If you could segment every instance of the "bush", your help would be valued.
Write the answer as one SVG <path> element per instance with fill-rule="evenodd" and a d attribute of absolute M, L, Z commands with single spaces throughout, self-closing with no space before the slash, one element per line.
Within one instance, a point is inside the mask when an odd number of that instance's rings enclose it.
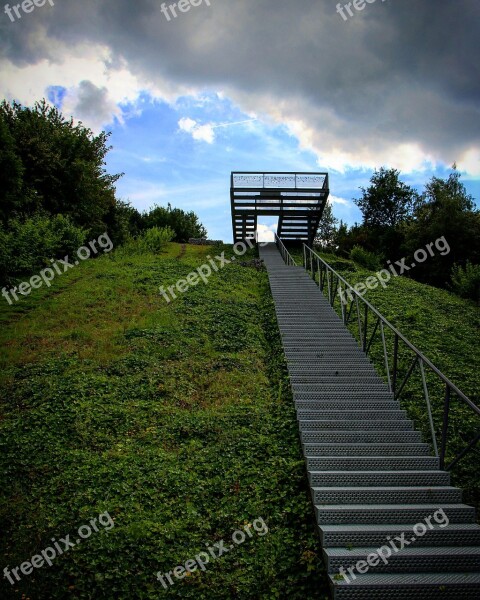
<path fill-rule="evenodd" d="M 381 269 L 381 259 L 375 254 L 366 250 L 360 246 L 356 245 L 352 249 L 350 253 L 350 259 L 359 265 L 369 270 L 373 271 L 377 271 Z"/>
<path fill-rule="evenodd" d="M 480 265 L 475 265 L 468 261 L 467 260 L 465 267 L 455 264 L 452 269 L 451 274 L 452 288 L 455 293 L 461 297 L 474 300 L 478 303 L 480 303 Z"/>
<path fill-rule="evenodd" d="M 73 224 L 69 217 L 58 215 L 52 217 L 44 215 L 37 215 L 23 220 L 15 219 L 9 222 L 7 227 L 0 226 L 0 277 L 2 282 L 9 282 L 13 278 L 32 274 L 50 264 L 49 260 L 63 258 L 76 252 L 84 243 L 86 236 L 86 232 Z"/>
<path fill-rule="evenodd" d="M 175 232 L 172 228 L 168 227 L 153 227 L 144 232 L 140 239 L 140 245 L 147 251 L 158 253 L 163 249 L 165 245 L 175 237 Z"/>
<path fill-rule="evenodd" d="M 187 243 L 190 238 L 200 238 L 207 237 L 207 232 L 203 225 L 199 222 L 198 216 L 192 211 L 186 212 L 180 209 L 172 208 L 169 203 L 167 208 L 156 206 L 147 214 L 143 214 L 144 228 L 161 227 L 171 227 L 174 231 L 174 236 L 173 241 L 181 243 Z"/>

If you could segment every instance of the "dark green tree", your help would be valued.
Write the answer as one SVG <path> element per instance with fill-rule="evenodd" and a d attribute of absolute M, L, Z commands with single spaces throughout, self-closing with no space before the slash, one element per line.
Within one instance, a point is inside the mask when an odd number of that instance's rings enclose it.
<path fill-rule="evenodd" d="M 330 250 L 335 248 L 335 241 L 337 230 L 338 219 L 334 216 L 331 202 L 329 200 L 325 207 L 320 221 L 315 240 L 316 244 L 325 250 Z"/>
<path fill-rule="evenodd" d="M 387 169 L 383 167 L 375 171 L 371 178 L 371 185 L 367 188 L 362 188 L 362 197 L 354 201 L 362 212 L 364 226 L 376 228 L 381 227 L 395 228 L 413 214 L 418 195 L 414 189 L 400 181 L 399 177 L 400 173 L 397 169 Z"/>
<path fill-rule="evenodd" d="M 174 241 L 183 243 L 187 242 L 191 238 L 202 238 L 207 236 L 207 231 L 200 222 L 198 217 L 193 211 L 187 212 L 177 208 L 173 209 L 170 204 L 166 207 L 155 206 L 149 213 L 144 215 L 144 223 L 146 228 L 157 227 L 171 227 L 175 232 L 175 236 Z"/>
<path fill-rule="evenodd" d="M 397 169 L 387 169 L 383 167 L 374 171 L 370 181 L 371 185 L 367 188 L 362 188 L 362 197 L 354 201 L 362 212 L 363 218 L 362 226 L 367 234 L 366 248 L 378 254 L 391 259 L 399 258 L 404 240 L 401 225 L 411 217 L 418 202 L 418 193 L 399 179 L 400 173 Z"/>
<path fill-rule="evenodd" d="M 426 262 L 418 265 L 412 272 L 412 276 L 421 281 L 443 286 L 448 282 L 450 272 L 454 264 L 465 266 L 468 260 L 473 264 L 480 264 L 480 212 L 476 207 L 473 197 L 467 193 L 465 186 L 461 181 L 461 175 L 454 164 L 453 171 L 446 180 L 434 176 L 427 185 L 411 221 L 404 226 L 406 248 L 411 258 L 416 250 L 420 249 L 442 237 L 446 239 L 451 250 L 448 255 L 442 256 L 437 253 Z"/>
<path fill-rule="evenodd" d="M 16 151 L 16 146 L 15 141 L 5 121 L 4 115 L 0 111 L 0 223 L 6 223 L 9 214 L 11 214 L 20 208 L 24 169 L 21 160 Z"/>
<path fill-rule="evenodd" d="M 64 118 L 58 110 L 44 100 L 29 108 L 15 102 L 11 104 L 4 101 L 0 106 L 0 121 L 7 130 L 11 143 L 0 146 L 0 161 L 8 160 L 13 151 L 23 170 L 21 189 L 2 197 L 1 215 L 4 221 L 14 217 L 28 217 L 40 212 L 52 215 L 61 214 L 69 216 L 75 225 L 86 228 L 92 235 L 105 230 L 107 216 L 115 207 L 115 183 L 121 175 L 109 175 L 105 169 L 105 157 L 110 149 L 107 145 L 109 134 L 103 132 L 95 136 L 91 130 Z"/>

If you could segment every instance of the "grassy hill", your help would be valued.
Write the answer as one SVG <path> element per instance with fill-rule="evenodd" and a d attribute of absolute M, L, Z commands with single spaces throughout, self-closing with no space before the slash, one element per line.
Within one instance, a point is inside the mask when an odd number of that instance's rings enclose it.
<path fill-rule="evenodd" d="M 265 272 L 234 262 L 168 305 L 158 291 L 159 285 L 171 285 L 206 261 L 207 254 L 228 250 L 170 244 L 164 254 L 130 256 L 119 251 L 83 264 L 56 280 L 51 289 L 39 289 L 12 307 L 3 302 L 0 309 L 1 497 L 0 512 L 2 567 L 15 568 L 68 535 L 75 545 L 47 565 L 34 570 L 12 586 L 2 577 L 0 598 L 156 599 L 161 598 L 224 599 L 323 598 L 322 569 L 293 408 Z M 169 572 L 222 540 L 233 549 L 165 589 L 155 574 Z M 76 544 L 78 529 L 107 512 L 113 524 Z M 268 526 L 268 534 L 252 532 L 239 546 L 231 543 L 233 533 L 260 519 Z"/>
<path fill-rule="evenodd" d="M 0 598 L 156 599 L 160 598 L 325 599 L 323 574 L 293 408 L 266 273 L 236 261 L 167 305 L 158 287 L 171 285 L 223 250 L 230 256 L 232 247 L 212 248 L 170 244 L 163 255 L 116 253 L 83 264 L 14 305 L 0 304 L 0 440 L 2 461 L 0 515 L 2 564 L 12 570 L 68 535 L 75 545 L 46 565 L 12 585 L 3 577 L 0 583 Z M 399 277 L 384 288 L 368 293 L 367 297 L 469 396 L 479 390 L 479 308 L 448 293 Z M 197 571 L 165 587 L 157 578 L 212 548 L 223 540 L 230 550 Z M 465 458 L 454 472 L 455 482 L 467 488 L 466 500 L 478 503 L 479 449 Z M 455 405 L 452 409 L 452 451 L 475 433 L 479 422 Z M 403 401 L 429 440 L 425 406 L 412 381 Z M 353 284 L 372 274 L 348 262 L 329 257 Z M 106 513 L 113 520 L 77 545 L 79 528 Z M 441 421 L 441 397 L 430 380 L 437 427 Z M 232 545 L 232 533 L 250 530 L 243 543 Z M 269 531 L 251 528 L 261 519 Z M 378 343 L 372 353 L 379 358 Z"/>

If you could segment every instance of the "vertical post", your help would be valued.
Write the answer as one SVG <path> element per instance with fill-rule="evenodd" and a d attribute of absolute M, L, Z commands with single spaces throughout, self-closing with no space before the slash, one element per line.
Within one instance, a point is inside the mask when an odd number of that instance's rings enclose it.
<path fill-rule="evenodd" d="M 368 306 L 369 305 L 365 304 L 364 319 L 364 326 L 363 347 L 363 351 L 366 352 L 367 344 L 368 323 Z"/>
<path fill-rule="evenodd" d="M 451 393 L 450 388 L 448 384 L 446 384 L 445 400 L 444 407 L 443 423 L 442 434 L 442 441 L 440 457 L 440 468 L 443 469 L 445 468 L 445 462 L 446 448 L 448 433 L 449 415 L 450 401 L 450 397 Z"/>
<path fill-rule="evenodd" d="M 386 341 L 383 322 L 380 318 L 380 324 L 383 347 L 385 363 L 386 367 L 388 381 L 388 385 L 390 390 L 391 393 L 392 391 L 392 386 L 390 374 L 390 370 L 388 357 L 388 353 L 386 345 Z"/>
<path fill-rule="evenodd" d="M 361 320 L 359 306 L 358 300 L 358 296 L 359 295 L 355 294 L 355 298 L 357 315 L 358 326 L 359 330 L 360 346 L 363 347 L 363 340 L 362 333 Z"/>
<path fill-rule="evenodd" d="M 419 357 L 418 361 L 421 373 L 424 392 L 425 397 L 427 404 L 428 413 L 431 431 L 433 446 L 434 446 L 435 456 L 437 457 L 439 456 L 436 437 L 435 429 L 433 419 L 429 394 L 425 374 L 424 366 L 423 361 Z"/>
<path fill-rule="evenodd" d="M 347 313 L 346 306 L 343 300 L 344 299 L 342 287 L 341 282 L 339 282 L 339 292 L 340 300 L 342 315 L 342 320 L 345 326 L 346 324 L 346 320 L 347 316 L 346 311 Z"/>
<path fill-rule="evenodd" d="M 399 338 L 397 333 L 395 333 L 394 341 L 394 345 L 393 368 L 393 378 L 392 385 L 394 396 L 395 398 L 396 396 L 396 389 L 398 369 L 398 354 Z"/>

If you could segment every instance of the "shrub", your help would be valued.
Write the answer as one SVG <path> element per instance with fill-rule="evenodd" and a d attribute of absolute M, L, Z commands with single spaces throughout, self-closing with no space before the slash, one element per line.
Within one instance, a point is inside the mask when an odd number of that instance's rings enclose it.
<path fill-rule="evenodd" d="M 175 237 L 175 232 L 172 228 L 168 227 L 153 227 L 144 232 L 141 238 L 141 244 L 145 250 L 155 253 L 161 252 L 165 245 Z"/>
<path fill-rule="evenodd" d="M 455 264 L 452 269 L 451 274 L 452 290 L 458 295 L 464 298 L 468 298 L 480 303 L 480 265 L 475 265 L 468 261 L 467 261 L 464 267 Z"/>
<path fill-rule="evenodd" d="M 0 229 L 0 277 L 3 283 L 15 277 L 29 275 L 49 265 L 49 260 L 63 258 L 74 253 L 83 245 L 86 235 L 84 230 L 74 225 L 70 218 L 59 214 L 53 217 L 42 215 L 37 215 L 23 220 L 17 219 L 11 220 L 6 227 Z"/>
<path fill-rule="evenodd" d="M 377 271 L 381 269 L 381 259 L 375 254 L 366 250 L 360 246 L 356 245 L 352 249 L 350 253 L 350 259 L 359 265 L 369 270 L 373 271 Z"/>
<path fill-rule="evenodd" d="M 142 215 L 145 228 L 160 227 L 171 227 L 174 231 L 174 236 L 173 241 L 181 243 L 187 243 L 190 238 L 200 238 L 207 237 L 207 232 L 203 225 L 199 222 L 199 218 L 193 211 L 187 212 L 180 209 L 174 208 L 169 204 L 167 208 L 156 206 L 147 214 Z"/>

